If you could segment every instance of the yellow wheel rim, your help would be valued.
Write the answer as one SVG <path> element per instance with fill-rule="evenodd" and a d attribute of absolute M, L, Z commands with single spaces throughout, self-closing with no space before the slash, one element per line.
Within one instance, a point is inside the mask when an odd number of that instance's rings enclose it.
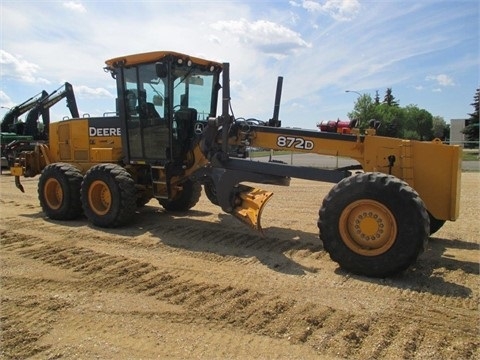
<path fill-rule="evenodd" d="M 340 234 L 346 246 L 351 250 L 360 255 L 367 256 L 374 256 L 382 254 L 389 250 L 394 243 L 397 236 L 397 227 L 395 218 L 390 210 L 382 204 L 373 200 L 366 199 L 356 201 L 352 203 L 344 209 L 340 216 L 339 227 Z"/>
<path fill-rule="evenodd" d="M 91 210 L 98 215 L 104 215 L 108 213 L 111 206 L 112 198 L 110 190 L 106 183 L 100 180 L 96 180 L 90 185 L 88 192 L 88 200 Z"/>
<path fill-rule="evenodd" d="M 45 183 L 44 190 L 44 197 L 47 204 L 49 208 L 53 210 L 57 210 L 61 207 L 63 200 L 64 194 L 61 186 L 57 179 L 53 178 L 49 178 Z"/>

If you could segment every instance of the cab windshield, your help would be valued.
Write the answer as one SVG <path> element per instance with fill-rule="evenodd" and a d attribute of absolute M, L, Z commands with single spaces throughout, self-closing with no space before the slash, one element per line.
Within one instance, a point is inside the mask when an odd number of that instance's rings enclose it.
<path fill-rule="evenodd" d="M 173 94 L 173 106 L 174 110 L 181 108 L 194 108 L 197 112 L 197 120 L 205 120 L 210 116 L 214 116 L 211 112 L 211 101 L 214 77 L 210 72 L 206 74 L 193 68 L 191 69 L 184 69 L 182 68 L 174 71 Z"/>

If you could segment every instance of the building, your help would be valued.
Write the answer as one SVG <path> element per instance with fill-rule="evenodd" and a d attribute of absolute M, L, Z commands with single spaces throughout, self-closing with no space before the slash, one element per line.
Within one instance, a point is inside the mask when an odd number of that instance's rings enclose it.
<path fill-rule="evenodd" d="M 450 144 L 455 145 L 463 145 L 465 141 L 465 136 L 462 132 L 464 128 L 468 125 L 468 120 L 466 119 L 451 119 L 450 122 Z"/>

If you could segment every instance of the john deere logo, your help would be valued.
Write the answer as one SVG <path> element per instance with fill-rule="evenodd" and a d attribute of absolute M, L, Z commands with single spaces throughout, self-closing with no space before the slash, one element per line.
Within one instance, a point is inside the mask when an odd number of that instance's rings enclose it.
<path fill-rule="evenodd" d="M 119 128 L 105 128 L 89 127 L 89 135 L 92 137 L 96 136 L 100 137 L 115 136 L 121 136 L 121 129 Z"/>
<path fill-rule="evenodd" d="M 204 124 L 200 122 L 198 122 L 195 125 L 194 129 L 195 133 L 195 134 L 199 135 L 203 133 L 204 129 Z"/>

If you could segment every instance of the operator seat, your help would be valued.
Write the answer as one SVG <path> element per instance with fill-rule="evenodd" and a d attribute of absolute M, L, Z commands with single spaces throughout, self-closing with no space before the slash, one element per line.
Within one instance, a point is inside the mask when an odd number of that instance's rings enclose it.
<path fill-rule="evenodd" d="M 143 90 L 139 91 L 138 104 L 139 104 L 138 108 L 138 112 L 141 120 L 143 124 L 148 125 L 158 125 L 161 118 L 154 105 L 154 104 L 146 101 L 146 91 Z"/>
<path fill-rule="evenodd" d="M 146 110 L 147 116 L 148 118 L 159 119 L 161 118 L 160 114 L 157 111 L 153 103 L 149 102 L 147 102 L 146 105 Z"/>

